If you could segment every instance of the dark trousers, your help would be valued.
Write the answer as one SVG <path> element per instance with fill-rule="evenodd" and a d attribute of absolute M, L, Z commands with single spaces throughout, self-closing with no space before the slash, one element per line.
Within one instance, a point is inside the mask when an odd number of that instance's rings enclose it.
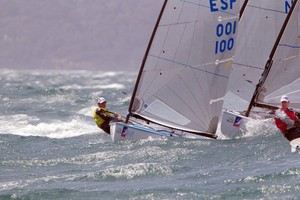
<path fill-rule="evenodd" d="M 101 129 L 104 131 L 108 134 L 110 134 L 110 126 L 109 125 L 110 121 L 104 121 L 101 125 Z"/>
<path fill-rule="evenodd" d="M 298 128 L 292 128 L 288 130 L 287 130 L 285 134 L 283 135 L 290 141 L 291 141 L 297 138 L 300 138 L 300 129 Z"/>

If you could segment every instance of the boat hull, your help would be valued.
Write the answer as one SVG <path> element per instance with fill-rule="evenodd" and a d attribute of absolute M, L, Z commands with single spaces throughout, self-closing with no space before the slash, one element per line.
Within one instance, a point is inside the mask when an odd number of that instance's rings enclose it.
<path fill-rule="evenodd" d="M 156 130 L 152 128 L 149 128 L 144 126 L 132 124 L 127 124 L 123 122 L 113 122 L 111 123 L 110 124 L 110 131 L 111 137 L 113 142 L 117 142 L 121 141 L 130 140 L 152 139 L 178 138 L 179 136 L 180 138 L 197 139 L 216 139 L 216 137 L 205 136 L 201 135 L 194 134 L 182 131 L 174 130 L 175 131 L 167 130 Z"/>
<path fill-rule="evenodd" d="M 300 138 L 296 138 L 298 139 L 295 139 L 290 142 L 291 148 L 291 152 L 300 152 Z"/>
<path fill-rule="evenodd" d="M 112 122 L 114 123 L 110 123 L 110 127 L 111 137 L 113 142 L 117 142 L 127 140 L 133 140 L 150 139 L 154 139 L 159 138 L 159 139 L 167 137 L 172 137 L 172 136 L 169 132 L 163 131 L 157 131 L 153 129 L 140 126 L 131 124 L 126 124 L 122 122 Z"/>
<path fill-rule="evenodd" d="M 230 138 L 235 138 L 243 136 L 246 132 L 246 128 L 245 123 L 250 119 L 246 117 L 237 112 L 227 110 L 223 110 L 223 115 L 221 125 L 221 132 L 225 137 Z"/>

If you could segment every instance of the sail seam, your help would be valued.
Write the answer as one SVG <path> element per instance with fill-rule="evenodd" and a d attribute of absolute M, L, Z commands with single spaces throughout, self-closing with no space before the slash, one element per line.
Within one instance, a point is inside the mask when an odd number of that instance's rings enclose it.
<path fill-rule="evenodd" d="M 205 70 L 194 67 L 190 65 L 188 65 L 178 62 L 175 61 L 170 59 L 164 58 L 158 56 L 152 55 L 149 54 L 149 56 L 160 59 L 160 60 L 164 60 L 170 62 L 175 63 L 179 65 L 193 69 L 200 71 L 205 72 L 209 74 L 214 75 L 225 78 L 229 78 L 229 77 L 224 75 L 215 73 Z"/>
<path fill-rule="evenodd" d="M 281 11 L 267 8 L 260 7 L 251 5 L 247 5 L 252 8 L 256 8 L 262 10 L 271 11 L 279 13 L 286 14 L 284 11 Z"/>
<path fill-rule="evenodd" d="M 256 67 L 257 66 L 248 65 L 240 63 L 233 62 L 233 64 L 245 67 L 250 68 L 262 70 L 264 70 L 264 68 Z"/>
<path fill-rule="evenodd" d="M 285 47 L 296 48 L 294 49 L 300 48 L 300 46 L 296 46 L 285 44 L 279 44 L 279 46 Z"/>

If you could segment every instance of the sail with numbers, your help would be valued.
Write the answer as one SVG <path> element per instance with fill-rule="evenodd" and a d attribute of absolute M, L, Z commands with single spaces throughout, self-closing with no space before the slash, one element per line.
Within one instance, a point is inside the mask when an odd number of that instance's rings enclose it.
<path fill-rule="evenodd" d="M 215 138 L 216 129 L 219 121 L 219 117 L 222 111 L 223 99 L 226 93 L 233 58 L 236 39 L 240 4 L 238 0 L 165 0 L 158 20 L 151 38 L 142 64 L 139 72 L 129 108 L 126 123 L 118 123 L 124 128 L 119 128 L 123 133 L 122 137 L 126 137 L 127 126 L 129 122 L 136 118 L 151 123 L 189 134 Z"/>

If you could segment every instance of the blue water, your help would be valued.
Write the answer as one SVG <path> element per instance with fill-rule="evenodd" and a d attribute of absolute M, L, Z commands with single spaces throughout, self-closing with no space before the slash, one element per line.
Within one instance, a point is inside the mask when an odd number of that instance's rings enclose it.
<path fill-rule="evenodd" d="M 300 199 L 300 155 L 296 153 L 291 153 L 290 146 L 287 142 L 274 127 L 266 128 L 259 123 L 253 125 L 253 130 L 240 139 L 199 140 L 177 139 L 133 141 L 134 142 L 112 143 L 108 135 L 100 131 L 95 125 L 92 118 L 92 113 L 97 97 L 103 95 L 108 99 L 108 108 L 126 115 L 126 111 L 135 79 L 136 73 L 85 71 L 24 71 L 0 70 L 0 77 L 0 152 L 0 199 L 185 199 Z M 230 105 L 230 100 L 224 105 Z"/>

